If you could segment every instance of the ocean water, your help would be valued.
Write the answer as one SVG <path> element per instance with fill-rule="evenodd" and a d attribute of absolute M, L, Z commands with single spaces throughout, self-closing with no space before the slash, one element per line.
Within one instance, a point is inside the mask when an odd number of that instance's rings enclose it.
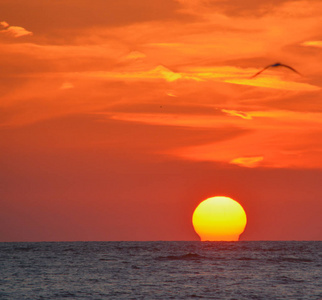
<path fill-rule="evenodd" d="M 40 243 L 0 243 L 0 299 L 168 299 L 315 299 L 322 299 L 322 242 L 42 242 Z"/>

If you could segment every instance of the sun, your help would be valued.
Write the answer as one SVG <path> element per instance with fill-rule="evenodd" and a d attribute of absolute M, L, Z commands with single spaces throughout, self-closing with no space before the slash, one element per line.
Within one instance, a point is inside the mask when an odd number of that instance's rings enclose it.
<path fill-rule="evenodd" d="M 195 230 L 202 241 L 238 241 L 240 234 L 244 231 L 247 221 L 246 214 L 242 206 L 236 201 L 228 197 L 220 196 L 212 197 L 205 200 L 200 203 L 195 210 L 192 217 L 192 222 Z"/>

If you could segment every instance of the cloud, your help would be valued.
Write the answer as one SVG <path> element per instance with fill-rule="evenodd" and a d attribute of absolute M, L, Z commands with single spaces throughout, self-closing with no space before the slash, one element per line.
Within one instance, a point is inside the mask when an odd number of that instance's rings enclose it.
<path fill-rule="evenodd" d="M 124 0 L 113 2 L 100 0 L 95 7 L 85 0 L 75 7 L 76 0 L 64 0 L 65 14 L 57 13 L 62 7 L 61 3 L 44 5 L 44 11 L 37 9 L 41 0 L 16 0 L 26 9 L 27 21 L 18 16 L 8 16 L 9 7 L 2 9 L 4 19 L 27 28 L 11 26 L 5 21 L 0 23 L 1 34 L 6 33 L 16 37 L 36 33 L 31 43 L 7 43 L 3 45 L 0 61 L 10 78 L 16 77 L 19 89 L 12 85 L 10 92 L 1 98 L 1 103 L 22 108 L 12 115 L 12 119 L 27 118 L 28 113 L 34 112 L 33 121 L 44 117 L 44 110 L 49 117 L 70 113 L 95 113 L 103 111 L 117 124 L 130 123 L 134 126 L 183 128 L 215 131 L 219 128 L 233 128 L 259 132 L 239 140 L 234 140 L 225 147 L 218 144 L 196 149 L 181 149 L 175 155 L 191 159 L 209 160 L 227 163 L 239 158 L 253 158 L 260 154 L 266 158 L 260 165 L 276 166 L 278 160 L 285 162 L 285 166 L 291 165 L 287 156 L 304 155 L 312 166 L 308 153 L 313 149 L 294 151 L 294 143 L 299 139 L 293 130 L 314 130 L 322 125 L 317 120 L 322 112 L 319 49 L 305 47 L 320 47 L 320 15 L 318 2 L 311 2 L 313 9 L 303 10 L 305 2 L 299 1 L 296 7 L 285 1 L 269 12 L 266 8 L 275 6 L 279 1 L 259 2 L 253 0 L 255 7 L 247 0 L 234 5 L 234 1 L 202 1 L 188 0 L 177 2 L 172 1 Z M 247 79 L 265 66 L 276 61 L 281 61 L 296 67 L 302 74 L 309 74 L 302 77 L 282 69 L 269 69 L 253 80 Z M 183 15 L 194 14 L 199 22 L 190 22 L 188 31 Z M 292 133 L 286 142 L 283 136 L 289 128 Z M 276 137 L 281 137 L 281 142 L 270 144 Z M 265 143 L 260 148 L 257 142 L 263 139 Z M 119 105 L 119 111 L 113 111 L 113 105 Z M 185 12 L 193 2 L 196 7 Z M 303 160 L 294 160 L 294 165 L 299 165 Z M 75 15 L 66 13 L 75 8 Z M 5 1 L 7 6 L 11 6 L 10 1 Z M 294 110 L 301 113 L 293 115 Z M 269 150 L 276 156 L 270 156 Z M 288 150 L 281 149 L 281 144 Z M 261 14 L 263 8 L 267 13 Z M 78 86 L 72 90 L 73 84 Z"/>
<path fill-rule="evenodd" d="M 169 91 L 165 93 L 167 94 L 166 95 L 170 97 L 178 97 L 176 94 L 170 91 Z"/>
<path fill-rule="evenodd" d="M 60 89 L 64 90 L 69 89 L 75 88 L 73 87 L 75 86 L 71 83 L 69 82 L 65 82 L 61 85 Z"/>
<path fill-rule="evenodd" d="M 14 1 L 2 1 L 1 6 L 1 15 L 16 22 L 19 18 L 19 14 L 16 13 L 18 6 L 21 13 L 22 11 L 24 15 L 29 17 L 24 19 L 24 23 L 27 27 L 40 34 L 44 33 L 53 32 L 60 35 L 61 33 L 66 34 L 65 30 L 74 35 L 79 34 L 78 30 L 82 31 L 86 28 L 114 27 L 130 25 L 135 23 L 160 20 L 165 21 L 173 19 L 185 22 L 192 17 L 179 11 L 180 5 L 176 2 L 172 0 L 122 0 L 112 1 L 98 0 L 94 3 L 90 0 L 84 0 L 46 1 L 46 3 L 42 0 L 16 0 Z"/>
<path fill-rule="evenodd" d="M 304 129 L 302 130 L 298 128 L 291 130 L 278 127 L 273 129 L 259 130 L 254 129 L 246 131 L 242 134 L 228 138 L 225 140 L 197 146 L 182 147 L 167 151 L 167 154 L 176 156 L 186 160 L 197 161 L 220 162 L 226 164 L 235 164 L 246 167 L 281 168 L 288 168 L 297 169 L 307 168 L 318 169 L 322 168 L 322 163 L 320 158 L 321 152 L 321 142 L 316 140 L 320 138 L 321 131 L 316 132 Z M 260 157 L 257 153 L 261 153 Z"/>
<path fill-rule="evenodd" d="M 117 112 L 106 116 L 110 119 L 129 122 L 142 123 L 150 125 L 182 127 L 194 129 L 201 128 L 208 129 L 212 128 L 214 132 L 225 130 L 234 129 L 238 135 L 233 135 L 227 136 L 225 140 L 206 142 L 202 145 L 197 146 L 181 147 L 165 151 L 165 154 L 193 161 L 211 161 L 237 165 L 246 167 L 285 168 L 322 168 L 322 163 L 319 157 L 322 147 L 319 137 L 320 135 L 321 113 L 306 113 L 287 111 L 253 111 L 249 113 L 249 117 L 256 117 L 250 122 L 241 118 L 228 118 L 221 114 L 217 113 L 223 110 L 218 110 L 216 114 L 212 115 L 200 114 L 188 114 L 176 113 L 170 114 L 163 110 L 162 113 L 127 113 Z"/>
<path fill-rule="evenodd" d="M 234 127 L 238 125 L 238 120 L 233 123 L 228 120 L 224 116 L 217 112 L 209 115 L 202 114 L 198 115 L 197 114 L 167 113 L 122 113 L 112 114 L 109 118 L 116 120 L 120 120 L 130 122 L 145 123 L 151 125 L 179 126 L 183 127 L 200 128 L 215 128 L 227 126 L 228 127 Z"/>
<path fill-rule="evenodd" d="M 29 31 L 22 27 L 16 26 L 10 26 L 7 22 L 4 21 L 0 22 L 2 29 L 1 31 L 0 29 L 0 33 L 7 34 L 17 38 L 20 37 L 25 36 L 32 35 L 34 34 L 30 31 Z"/>
<path fill-rule="evenodd" d="M 322 42 L 321 40 L 318 40 L 314 41 L 307 41 L 300 44 L 304 46 L 308 46 L 322 48 Z"/>
<path fill-rule="evenodd" d="M 261 76 L 263 77 L 258 77 L 254 79 L 228 79 L 224 80 L 225 82 L 230 83 L 242 85 L 246 85 L 260 87 L 268 88 L 285 90 L 294 91 L 316 91 L 322 89 L 319 87 L 308 83 L 304 83 L 288 80 L 284 80 L 278 77 L 272 76 Z"/>
<path fill-rule="evenodd" d="M 147 56 L 143 53 L 138 51 L 134 51 L 130 52 L 128 55 L 127 54 L 125 58 L 128 59 L 135 59 L 133 60 L 138 59 L 144 58 Z"/>
<path fill-rule="evenodd" d="M 231 110 L 222 109 L 221 111 L 228 114 L 228 115 L 233 116 L 242 117 L 240 118 L 245 119 L 249 120 L 252 119 L 252 116 L 246 113 L 241 111 Z"/>
<path fill-rule="evenodd" d="M 269 88 L 294 91 L 315 91 L 320 90 L 320 87 L 310 84 L 296 81 L 300 76 L 297 74 L 291 74 L 287 72 L 281 72 L 273 70 L 269 70 L 265 73 L 253 79 L 249 79 L 250 76 L 258 72 L 258 69 L 252 68 L 242 68 L 231 66 L 218 66 L 214 67 L 190 67 L 183 68 L 183 71 L 184 77 L 200 81 L 208 80 L 217 81 L 235 84 Z M 284 74 L 285 78 L 280 77 Z"/>
<path fill-rule="evenodd" d="M 192 67 L 192 68 L 183 67 L 180 71 L 173 71 L 163 65 L 159 65 L 149 70 L 145 70 L 143 69 L 139 71 L 132 71 L 128 68 L 121 71 L 112 71 L 86 72 L 78 74 L 81 76 L 95 77 L 108 79 L 139 80 L 164 79 L 168 82 L 173 82 L 181 79 L 184 80 L 191 80 L 199 82 L 206 81 L 213 81 L 225 83 L 268 88 L 295 91 L 316 91 L 321 89 L 320 87 L 307 83 L 298 82 L 288 78 L 284 79 L 275 75 L 268 74 L 264 74 L 254 79 L 246 79 L 252 74 L 256 73 L 256 69 L 248 68 L 246 69 L 229 66 L 223 66 L 208 68 L 201 67 L 197 68 Z M 298 76 L 296 73 L 294 76 Z"/>
<path fill-rule="evenodd" d="M 16 26 L 10 26 L 6 31 L 11 35 L 15 37 L 20 37 L 24 36 L 33 35 L 33 33 L 32 32 L 27 30 L 22 27 Z"/>
<path fill-rule="evenodd" d="M 7 22 L 3 21 L 1 22 L 0 23 L 0 27 L 1 29 L 5 29 L 10 26 L 9 25 Z"/>
<path fill-rule="evenodd" d="M 157 66 L 153 71 L 152 69 L 151 74 L 161 75 L 164 79 L 170 82 L 173 81 L 180 79 L 184 76 L 180 75 L 182 74 L 176 73 L 168 69 L 163 66 L 159 65 L 161 66 Z"/>
<path fill-rule="evenodd" d="M 253 157 L 244 157 L 236 158 L 230 161 L 231 164 L 235 164 L 240 166 L 252 168 L 255 167 L 257 167 L 259 163 L 260 162 L 265 158 L 262 156 L 255 156 Z"/>
<path fill-rule="evenodd" d="M 121 79 L 128 80 L 126 79 L 142 80 L 159 79 L 163 79 L 169 82 L 178 81 L 176 80 L 183 79 L 201 81 L 202 79 L 186 73 L 175 72 L 167 68 L 162 65 L 159 65 L 154 68 L 149 70 L 136 71 L 130 72 L 132 71 L 127 71 L 117 72 L 119 71 L 111 72 L 85 72 L 80 75 L 84 76 L 100 78 L 105 79 Z"/>
<path fill-rule="evenodd" d="M 311 16 L 315 14 L 318 15 L 317 7 L 319 7 L 319 1 L 309 0 L 300 0 L 296 1 L 284 0 L 271 0 L 267 1 L 247 0 L 242 1 L 238 0 L 175 0 L 182 4 L 189 12 L 194 13 L 192 12 L 198 13 L 202 12 L 205 14 L 215 10 L 230 17 L 261 17 L 274 14 L 277 12 L 291 18 L 295 18 L 303 16 Z"/>

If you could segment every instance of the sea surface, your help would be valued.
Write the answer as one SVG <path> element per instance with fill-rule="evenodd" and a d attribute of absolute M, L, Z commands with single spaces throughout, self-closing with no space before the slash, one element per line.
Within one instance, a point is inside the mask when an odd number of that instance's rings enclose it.
<path fill-rule="evenodd" d="M 27 243 L 0 243 L 0 299 L 169 299 L 322 299 L 322 242 L 165 242 L 49 242 Z"/>

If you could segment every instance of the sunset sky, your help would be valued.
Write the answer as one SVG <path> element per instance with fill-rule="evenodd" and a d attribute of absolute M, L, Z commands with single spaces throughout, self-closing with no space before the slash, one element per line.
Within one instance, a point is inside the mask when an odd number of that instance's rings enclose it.
<path fill-rule="evenodd" d="M 322 240 L 322 1 L 242 0 L 47 0 L 0 0 L 0 205 L 0 241 L 198 240 L 191 221 L 193 211 L 202 200 L 214 196 L 228 196 L 238 201 L 246 211 L 248 223 L 240 240 Z M 297 69 L 300 75 L 284 67 L 269 68 L 255 78 L 249 78 L 263 68 L 278 61 Z"/>

